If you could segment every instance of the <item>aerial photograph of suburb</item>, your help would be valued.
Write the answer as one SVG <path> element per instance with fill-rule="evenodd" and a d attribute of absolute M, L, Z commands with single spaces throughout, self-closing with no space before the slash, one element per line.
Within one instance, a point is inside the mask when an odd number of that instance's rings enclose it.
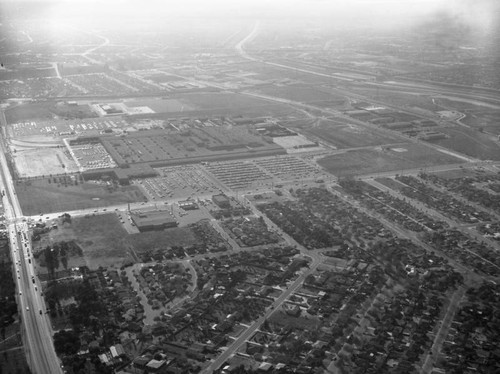
<path fill-rule="evenodd" d="M 0 0 L 0 374 L 500 374 L 500 0 Z"/>

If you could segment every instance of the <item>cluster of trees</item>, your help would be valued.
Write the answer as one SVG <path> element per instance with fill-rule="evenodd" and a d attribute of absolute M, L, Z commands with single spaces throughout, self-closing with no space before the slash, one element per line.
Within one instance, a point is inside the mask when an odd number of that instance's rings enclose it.
<path fill-rule="evenodd" d="M 13 317 L 17 312 L 17 307 L 15 297 L 15 285 L 12 276 L 12 270 L 11 263 L 2 259 L 0 266 L 0 278 L 2 282 L 0 286 L 0 307 L 0 340 L 5 339 L 5 328 L 15 321 Z M 6 248 L 5 244 L 3 247 Z"/>
<path fill-rule="evenodd" d="M 259 205 L 258 208 L 264 213 L 284 231 L 298 242 L 308 248 L 323 248 L 338 244 L 340 233 L 333 227 L 328 227 L 328 232 L 325 223 L 314 222 L 316 219 L 311 211 L 304 205 L 300 210 L 294 207 L 288 206 L 291 204 L 282 204 L 275 202 L 275 203 Z"/>
<path fill-rule="evenodd" d="M 79 183 L 83 183 L 84 181 L 83 176 L 79 175 L 76 175 L 72 177 L 67 175 L 57 176 L 55 176 L 49 175 L 47 182 L 50 184 L 54 183 L 59 185 L 57 186 L 64 185 L 64 187 L 68 187 L 69 185 L 73 185 L 77 186 Z"/>
<path fill-rule="evenodd" d="M 45 264 L 47 268 L 50 275 L 54 278 L 55 276 L 55 271 L 62 265 L 66 270 L 68 266 L 68 259 L 70 254 L 75 254 L 79 256 L 83 255 L 81 248 L 73 241 L 66 242 L 65 240 L 60 242 L 56 242 L 52 247 L 47 245 L 43 251 L 42 251 Z"/>

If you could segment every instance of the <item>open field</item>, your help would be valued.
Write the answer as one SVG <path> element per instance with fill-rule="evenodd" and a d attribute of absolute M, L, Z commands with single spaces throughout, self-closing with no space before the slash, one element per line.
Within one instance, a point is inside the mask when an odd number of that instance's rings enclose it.
<path fill-rule="evenodd" d="M 88 105 L 69 105 L 63 102 L 46 101 L 48 102 L 38 102 L 17 104 L 5 110 L 5 114 L 8 124 L 33 120 L 47 120 L 59 118 L 71 119 L 82 118 L 92 118 L 97 116 L 90 108 Z"/>
<path fill-rule="evenodd" d="M 304 128 L 302 131 L 306 133 L 306 135 L 310 134 L 327 142 L 338 148 L 348 148 L 369 146 L 389 144 L 401 142 L 401 138 L 394 136 L 379 133 L 375 130 L 365 128 L 357 125 L 321 120 L 318 127 Z"/>
<path fill-rule="evenodd" d="M 2 349 L 2 358 L 0 361 L 0 372 L 5 373 L 28 373 L 30 372 L 22 345 L 21 336 L 22 335 L 18 334 L 14 336 L 8 336 L 9 338 L 9 343 L 12 343 L 12 341 L 19 345 L 11 344 L 14 346 L 7 349 Z"/>
<path fill-rule="evenodd" d="M 482 129 L 495 135 L 500 136 L 500 126 L 497 125 L 500 121 L 500 110 L 487 110 L 483 109 L 479 111 L 468 111 L 467 116 L 460 121 L 474 128 L 478 129 Z"/>
<path fill-rule="evenodd" d="M 158 99 L 136 100 L 131 101 L 127 101 L 126 104 L 129 107 L 135 107 L 146 106 L 150 108 L 157 113 L 163 113 L 174 112 L 189 111 L 197 109 L 196 107 L 190 104 L 188 100 L 182 100 L 172 99 L 160 98 Z"/>
<path fill-rule="evenodd" d="M 370 88 L 364 85 L 359 92 L 374 99 L 391 105 L 409 108 L 418 112 L 429 115 L 439 110 L 443 110 L 443 108 L 439 106 L 432 100 L 433 96 L 412 91 L 411 89 L 396 89 L 386 88 L 379 86 L 376 88 Z"/>
<path fill-rule="evenodd" d="M 463 161 L 452 156 L 444 154 L 422 145 L 414 144 L 403 144 L 396 147 L 379 147 L 372 149 L 365 149 L 348 151 L 343 153 L 332 155 L 319 160 L 318 164 L 322 166 L 328 171 L 338 177 L 390 171 L 395 171 L 414 168 L 425 167 L 442 164 L 451 164 L 463 162 Z"/>
<path fill-rule="evenodd" d="M 81 247 L 83 254 L 83 258 L 79 258 L 90 268 L 95 269 L 101 266 L 120 266 L 124 261 L 129 260 L 127 240 L 127 234 L 115 214 L 111 213 L 86 217 L 74 217 L 71 224 L 59 225 L 58 229 L 52 230 L 42 236 L 40 242 L 34 242 L 34 253 L 55 242 L 64 241 L 74 241 Z"/>
<path fill-rule="evenodd" d="M 247 96 L 246 95 L 230 93 L 194 93 L 190 94 L 176 95 L 175 98 L 191 104 L 200 109 L 223 108 L 239 109 L 240 108 L 252 108 L 270 104 L 265 100 Z"/>
<path fill-rule="evenodd" d="M 167 249 L 167 247 L 178 246 L 187 246 L 192 245 L 198 242 L 191 228 L 187 227 L 179 227 L 175 228 L 172 228 L 160 231 L 153 231 L 134 234 L 128 236 L 127 241 L 138 254 L 147 251 L 157 249 Z"/>
<path fill-rule="evenodd" d="M 452 128 L 441 128 L 439 131 L 450 136 L 450 138 L 437 140 L 432 142 L 439 145 L 467 155 L 484 160 L 500 160 L 500 142 L 492 140 L 491 137 L 478 131 L 462 127 L 456 127 Z"/>
<path fill-rule="evenodd" d="M 76 186 L 74 181 L 67 184 L 67 187 L 61 182 L 59 177 L 57 183 L 52 180 L 49 184 L 49 178 L 30 180 L 23 181 L 16 185 L 16 190 L 22 209 L 24 215 L 35 215 L 40 213 L 61 212 L 89 208 L 96 208 L 132 202 L 144 201 L 146 198 L 137 186 L 118 187 L 118 189 L 110 189 L 106 184 L 86 183 L 78 183 Z"/>
<path fill-rule="evenodd" d="M 45 175 L 56 174 L 73 173 L 78 171 L 78 168 L 75 162 L 70 158 L 67 155 L 64 148 L 40 148 L 18 151 L 12 155 L 14 160 L 15 160 L 16 168 L 20 177 L 37 177 Z"/>
<path fill-rule="evenodd" d="M 346 101 L 345 97 L 328 92 L 326 88 L 322 88 L 310 85 L 298 84 L 292 84 L 294 85 L 282 86 L 270 86 L 259 89 L 259 91 L 266 95 L 278 97 L 300 102 L 308 103 L 323 102 L 327 101 L 334 102 L 338 105 L 342 105 Z"/>
<path fill-rule="evenodd" d="M 140 72 L 136 72 L 136 74 L 140 75 L 145 79 L 152 81 L 156 83 L 173 82 L 181 80 L 182 79 L 176 76 L 170 75 L 166 73 L 159 70 L 145 74 Z"/>
<path fill-rule="evenodd" d="M 200 117 L 204 117 L 212 115 L 238 116 L 238 115 L 255 117 L 268 116 L 278 116 L 287 115 L 295 112 L 290 106 L 246 95 L 234 93 L 226 93 L 210 92 L 208 93 L 199 93 L 172 95 L 172 99 L 176 99 L 193 107 L 200 111 Z M 185 108 L 183 112 L 188 112 Z"/>

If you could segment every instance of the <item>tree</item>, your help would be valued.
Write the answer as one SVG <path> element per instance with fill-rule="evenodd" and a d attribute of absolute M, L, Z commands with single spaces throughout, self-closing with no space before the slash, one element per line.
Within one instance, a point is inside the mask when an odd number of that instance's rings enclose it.
<path fill-rule="evenodd" d="M 56 352 L 60 355 L 72 355 L 77 353 L 80 346 L 80 341 L 79 337 L 77 333 L 71 330 L 68 331 L 64 330 L 60 330 L 54 334 L 54 345 Z"/>

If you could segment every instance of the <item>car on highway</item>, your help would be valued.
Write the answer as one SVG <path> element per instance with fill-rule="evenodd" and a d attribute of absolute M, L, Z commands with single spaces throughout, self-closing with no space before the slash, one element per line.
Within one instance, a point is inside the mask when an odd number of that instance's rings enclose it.
<path fill-rule="evenodd" d="M 30 310 L 28 306 L 27 305 L 26 309 L 28 312 Z"/>

